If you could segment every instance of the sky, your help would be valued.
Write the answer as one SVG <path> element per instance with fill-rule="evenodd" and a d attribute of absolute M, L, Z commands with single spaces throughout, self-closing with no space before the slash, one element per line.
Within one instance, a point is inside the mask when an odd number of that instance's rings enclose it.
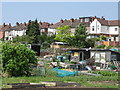
<path fill-rule="evenodd" d="M 27 22 L 30 20 L 35 20 L 37 18 L 38 21 L 53 23 L 57 23 L 58 22 L 62 19 L 68 19 L 73 18 L 75 19 L 80 17 L 84 17 L 95 16 L 100 17 L 104 16 L 107 20 L 117 20 L 118 18 L 118 2 L 2 2 L 2 23 L 0 23 L 1 24 L 5 22 L 6 24 L 10 23 L 15 26 L 16 22 L 22 23 Z"/>

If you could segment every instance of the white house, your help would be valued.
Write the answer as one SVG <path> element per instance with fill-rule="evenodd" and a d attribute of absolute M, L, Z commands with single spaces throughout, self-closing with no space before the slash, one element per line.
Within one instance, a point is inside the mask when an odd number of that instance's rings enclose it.
<path fill-rule="evenodd" d="M 90 24 L 90 33 L 89 31 L 90 38 L 99 37 L 101 35 L 105 35 L 109 37 L 109 40 L 114 41 L 120 41 L 119 39 L 119 35 L 120 33 L 119 28 L 120 26 L 118 22 L 120 22 L 120 20 L 104 20 L 106 19 L 102 17 L 101 19 L 95 18 L 97 19 L 93 19 L 95 20 Z"/>

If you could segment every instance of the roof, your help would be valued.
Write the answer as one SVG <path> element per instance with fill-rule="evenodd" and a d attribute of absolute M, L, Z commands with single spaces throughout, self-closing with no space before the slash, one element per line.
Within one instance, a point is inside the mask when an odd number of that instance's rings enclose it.
<path fill-rule="evenodd" d="M 43 22 L 39 23 L 41 29 L 47 28 L 51 25 L 47 22 L 44 22 L 42 23 Z"/>
<path fill-rule="evenodd" d="M 86 48 L 74 48 L 72 49 L 68 49 L 71 50 L 75 50 L 79 51 L 77 50 L 86 51 L 109 51 L 113 52 L 118 53 L 120 54 L 118 51 L 120 50 L 114 49 L 103 49 L 91 48 L 92 49 Z"/>
<path fill-rule="evenodd" d="M 52 45 L 69 45 L 67 43 L 61 42 L 56 42 L 52 43 Z"/>
<path fill-rule="evenodd" d="M 120 26 L 120 20 L 109 20 L 110 24 L 110 26 Z"/>
<path fill-rule="evenodd" d="M 109 26 L 120 26 L 120 20 L 107 20 L 97 19 L 102 25 Z"/>
<path fill-rule="evenodd" d="M 4 26 L 4 28 L 2 24 L 0 27 L 0 31 L 10 31 L 11 30 L 11 26 L 7 25 Z"/>
<path fill-rule="evenodd" d="M 27 29 L 27 25 L 20 23 L 22 24 L 17 25 L 12 27 L 11 30 L 15 30 L 20 31 L 24 29 Z"/>
<path fill-rule="evenodd" d="M 73 21 L 69 20 L 65 20 L 67 19 L 63 20 L 63 22 L 61 22 L 61 21 L 57 23 L 50 26 L 50 28 L 53 28 L 54 29 L 61 26 L 66 26 L 67 25 L 71 27 L 72 28 L 76 28 L 76 27 L 79 23 L 83 23 L 87 26 L 85 27 L 89 27 L 90 26 L 90 22 L 80 22 L 80 20 L 78 19 L 74 19 Z"/>

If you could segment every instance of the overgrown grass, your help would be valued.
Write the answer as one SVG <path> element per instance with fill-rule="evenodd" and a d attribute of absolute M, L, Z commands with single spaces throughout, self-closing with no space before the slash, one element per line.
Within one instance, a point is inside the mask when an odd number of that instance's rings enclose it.
<path fill-rule="evenodd" d="M 115 76 L 101 76 L 97 77 L 93 76 L 81 75 L 80 76 L 70 77 L 65 77 L 61 78 L 53 76 L 49 76 L 43 77 L 45 76 L 39 76 L 25 77 L 4 77 L 3 80 L 4 85 L 6 83 L 40 83 L 42 81 L 56 81 L 71 82 L 76 82 L 81 84 L 82 86 L 87 87 L 95 87 L 110 88 L 118 88 L 118 86 L 112 83 L 107 84 L 103 83 L 96 83 L 94 84 L 89 82 L 98 81 L 113 81 L 111 82 L 116 81 L 118 81 L 118 78 Z"/>

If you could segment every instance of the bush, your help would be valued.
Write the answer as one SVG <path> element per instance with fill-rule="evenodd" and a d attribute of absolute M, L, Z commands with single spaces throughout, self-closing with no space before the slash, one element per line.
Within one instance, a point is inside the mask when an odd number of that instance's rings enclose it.
<path fill-rule="evenodd" d="M 100 45 L 95 48 L 105 48 L 105 45 Z"/>
<path fill-rule="evenodd" d="M 37 61 L 37 58 L 35 56 L 35 52 L 31 50 L 28 48 L 26 48 L 26 45 L 21 45 L 20 43 L 16 43 L 6 42 L 8 43 L 3 43 L 2 54 L 3 68 L 3 72 L 9 73 L 7 74 L 10 76 L 22 76 L 24 75 L 29 76 L 31 75 L 30 70 L 31 72 L 30 66 L 32 65 L 36 65 Z"/>
<path fill-rule="evenodd" d="M 105 48 L 109 49 L 113 47 L 114 46 L 110 45 Z"/>

